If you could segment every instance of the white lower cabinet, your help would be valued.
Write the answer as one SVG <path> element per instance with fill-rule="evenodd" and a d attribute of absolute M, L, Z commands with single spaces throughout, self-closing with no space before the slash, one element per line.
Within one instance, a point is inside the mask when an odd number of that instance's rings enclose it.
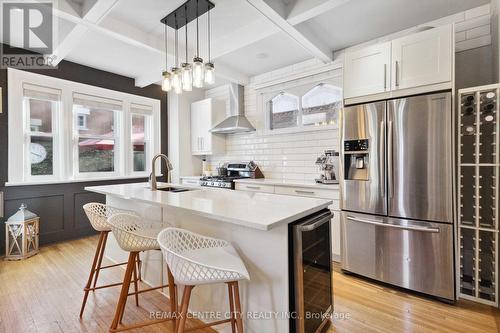
<path fill-rule="evenodd" d="M 332 258 L 333 261 L 339 262 L 341 258 L 341 247 L 340 220 L 339 197 L 339 188 L 331 189 L 313 188 L 274 185 L 252 184 L 254 183 L 236 182 L 235 190 L 246 191 L 268 193 L 306 197 L 310 197 L 322 199 L 328 199 L 333 201 L 333 204 L 328 207 L 333 212 L 333 217 L 331 221 Z"/>
<path fill-rule="evenodd" d="M 181 184 L 184 185 L 196 186 L 200 186 L 200 180 L 195 178 L 182 178 L 181 176 Z"/>
<path fill-rule="evenodd" d="M 235 189 L 237 190 L 246 191 L 256 192 L 271 193 L 275 193 L 275 186 L 273 185 L 266 185 L 254 184 L 236 183 Z"/>

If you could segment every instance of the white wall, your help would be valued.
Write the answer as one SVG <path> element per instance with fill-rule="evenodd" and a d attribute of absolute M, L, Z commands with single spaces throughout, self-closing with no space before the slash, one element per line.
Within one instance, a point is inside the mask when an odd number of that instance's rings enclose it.
<path fill-rule="evenodd" d="M 190 109 L 191 103 L 204 98 L 204 90 L 195 89 L 194 91 L 188 92 L 178 95 L 172 92 L 168 94 L 168 128 L 169 158 L 173 166 L 172 177 L 173 182 L 179 182 L 181 176 L 201 175 L 201 165 L 202 161 L 199 157 L 191 156 L 190 133 Z"/>

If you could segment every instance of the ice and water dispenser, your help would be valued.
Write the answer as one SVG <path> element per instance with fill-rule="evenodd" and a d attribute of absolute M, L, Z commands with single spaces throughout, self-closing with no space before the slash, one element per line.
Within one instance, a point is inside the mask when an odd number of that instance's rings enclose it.
<path fill-rule="evenodd" d="M 367 181 L 369 178 L 368 168 L 369 164 L 369 139 L 359 139 L 357 140 L 348 140 L 344 141 L 344 176 L 345 180 L 356 180 Z"/>

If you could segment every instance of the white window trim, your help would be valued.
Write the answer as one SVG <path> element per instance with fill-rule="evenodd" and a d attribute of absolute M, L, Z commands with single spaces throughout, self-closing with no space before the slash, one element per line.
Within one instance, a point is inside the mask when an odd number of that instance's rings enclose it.
<path fill-rule="evenodd" d="M 132 118 L 134 115 L 145 116 L 144 133 L 144 141 L 146 149 L 145 152 L 146 167 L 146 171 L 133 171 L 134 165 L 133 144 L 132 137 L 129 138 L 130 149 L 132 152 L 129 157 L 128 161 L 130 170 L 135 173 L 141 173 L 147 176 L 151 172 L 150 167 L 148 162 L 153 158 L 154 154 L 151 148 L 154 140 L 152 133 L 154 132 L 153 125 L 153 116 L 152 112 L 137 112 L 131 111 L 129 115 L 128 121 L 132 124 Z M 132 126 L 127 127 L 130 128 L 129 135 L 132 136 Z"/>
<path fill-rule="evenodd" d="M 260 90 L 257 96 L 257 104 L 261 109 L 261 113 L 264 117 L 263 122 L 264 126 L 263 135 L 273 135 L 297 133 L 320 131 L 338 129 L 338 123 L 334 125 L 322 125 L 318 126 L 310 125 L 303 125 L 302 118 L 303 114 L 302 105 L 302 96 L 319 84 L 323 83 L 338 86 L 338 82 L 334 81 L 341 76 L 339 74 L 328 78 L 316 79 L 310 78 L 289 82 L 285 85 L 278 85 Z M 297 96 L 299 100 L 298 125 L 294 127 L 286 128 L 271 129 L 270 116 L 269 111 L 267 108 L 267 102 L 272 98 L 282 92 L 288 93 Z M 297 94 L 294 90 L 300 90 L 301 92 Z M 343 89 L 340 85 L 339 89 Z M 343 104 L 343 98 L 341 102 Z"/>
<path fill-rule="evenodd" d="M 152 152 L 151 156 L 161 151 L 161 121 L 160 116 L 161 104 L 159 100 L 116 91 L 47 76 L 8 68 L 8 105 L 9 109 L 8 128 L 9 147 L 8 152 L 8 181 L 5 186 L 29 184 L 65 183 L 75 181 L 96 181 L 101 180 L 148 177 L 151 167 L 150 163 L 146 163 L 146 172 L 134 172 L 129 156 L 133 155 L 129 120 L 131 116 L 130 109 L 131 104 L 145 105 L 152 108 L 151 131 Z M 118 166 L 113 173 L 92 173 L 76 174 L 77 166 L 74 157 L 75 142 L 74 129 L 76 125 L 73 113 L 73 96 L 74 92 L 96 96 L 103 96 L 123 102 L 123 111 L 118 111 L 121 121 L 117 126 L 118 136 L 117 143 L 120 150 L 114 163 Z M 58 150 L 58 157 L 54 159 L 54 176 L 30 176 L 26 171 L 26 165 L 30 165 L 28 147 L 25 143 L 27 122 L 23 110 L 23 87 L 24 83 L 57 89 L 61 90 L 61 96 L 60 109 L 56 116 L 53 134 L 58 137 L 54 139 L 54 150 Z"/>

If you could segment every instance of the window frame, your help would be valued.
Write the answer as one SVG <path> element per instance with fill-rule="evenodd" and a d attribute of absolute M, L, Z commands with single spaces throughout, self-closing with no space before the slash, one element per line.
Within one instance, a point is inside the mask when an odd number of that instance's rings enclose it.
<path fill-rule="evenodd" d="M 61 98 L 58 102 L 41 98 L 26 97 L 23 92 L 22 102 L 23 128 L 23 158 L 22 169 L 27 180 L 32 182 L 48 180 L 55 180 L 59 178 L 61 171 L 60 154 L 61 154 L 59 142 L 59 134 L 54 130 L 60 126 L 61 108 Z M 53 149 L 52 154 L 52 175 L 32 175 L 31 170 L 31 137 L 51 137 Z M 51 111 L 51 134 L 49 135 L 43 132 L 35 132 L 31 130 L 31 109 L 29 105 L 29 100 L 31 99 L 52 102 L 54 107 Z"/>
<path fill-rule="evenodd" d="M 134 111 L 135 110 L 139 110 L 138 104 L 134 103 L 134 105 L 131 105 L 129 115 L 130 129 L 129 133 L 130 137 L 128 142 L 130 145 L 129 151 L 130 149 L 131 153 L 128 161 L 130 172 L 137 174 L 141 174 L 147 176 L 151 173 L 151 161 L 154 155 L 154 151 L 152 148 L 154 145 L 154 135 L 152 135 L 154 132 L 154 115 L 152 110 L 148 110 Z M 146 144 L 145 159 L 145 171 L 134 171 L 133 137 L 132 139 L 133 132 L 132 119 L 134 115 L 145 116 L 144 131 L 144 143 Z"/>
<path fill-rule="evenodd" d="M 111 138 L 101 135 L 93 135 L 87 134 L 81 135 L 76 120 L 74 105 L 79 105 L 74 103 L 71 111 L 73 115 L 73 173 L 74 179 L 90 179 L 102 177 L 114 177 L 119 176 L 121 172 L 120 155 L 122 150 L 121 147 L 122 147 L 120 138 L 117 134 L 120 130 L 122 111 L 110 110 L 106 110 L 106 112 L 113 112 L 113 125 L 114 129 L 112 138 L 114 142 L 114 154 L 113 167 L 114 171 L 90 172 L 80 172 L 79 139 L 109 139 Z"/>
<path fill-rule="evenodd" d="M 321 78 L 317 77 L 305 78 L 292 81 L 285 84 L 281 84 L 259 89 L 257 98 L 259 99 L 257 105 L 259 105 L 264 118 L 264 127 L 263 134 L 267 135 L 297 133 L 301 132 L 318 131 L 337 129 L 339 128 L 338 123 L 331 125 L 331 124 L 315 126 L 316 125 L 303 125 L 303 96 L 320 84 L 330 85 L 339 88 L 342 96 L 343 92 L 342 81 L 342 75 L 327 76 L 321 75 Z M 298 97 L 299 101 L 298 122 L 298 126 L 294 127 L 273 129 L 271 127 L 271 111 L 267 105 L 270 100 L 281 93 L 287 93 Z M 343 97 L 341 100 L 341 107 L 343 107 Z"/>
<path fill-rule="evenodd" d="M 132 104 L 145 105 L 151 108 L 151 155 L 161 152 L 161 123 L 160 114 L 161 104 L 160 100 L 116 91 L 10 68 L 8 68 L 8 105 L 9 109 L 8 128 L 9 147 L 8 152 L 8 180 L 5 186 L 11 186 L 32 184 L 61 183 L 85 181 L 94 181 L 114 179 L 139 178 L 148 177 L 151 168 L 150 163 L 146 163 L 146 171 L 134 172 L 129 157 L 133 155 L 131 141 L 131 117 L 130 108 Z M 73 93 L 84 94 L 122 101 L 123 109 L 114 113 L 119 119 L 115 126 L 115 143 L 120 151 L 116 153 L 114 172 L 78 173 L 78 165 L 74 158 L 75 154 L 77 126 L 73 110 Z M 56 117 L 52 118 L 53 125 L 52 129 L 54 150 L 53 165 L 53 175 L 31 176 L 27 172 L 30 165 L 28 138 L 26 128 L 30 121 L 26 119 L 23 84 L 35 85 L 61 90 L 59 106 Z"/>

